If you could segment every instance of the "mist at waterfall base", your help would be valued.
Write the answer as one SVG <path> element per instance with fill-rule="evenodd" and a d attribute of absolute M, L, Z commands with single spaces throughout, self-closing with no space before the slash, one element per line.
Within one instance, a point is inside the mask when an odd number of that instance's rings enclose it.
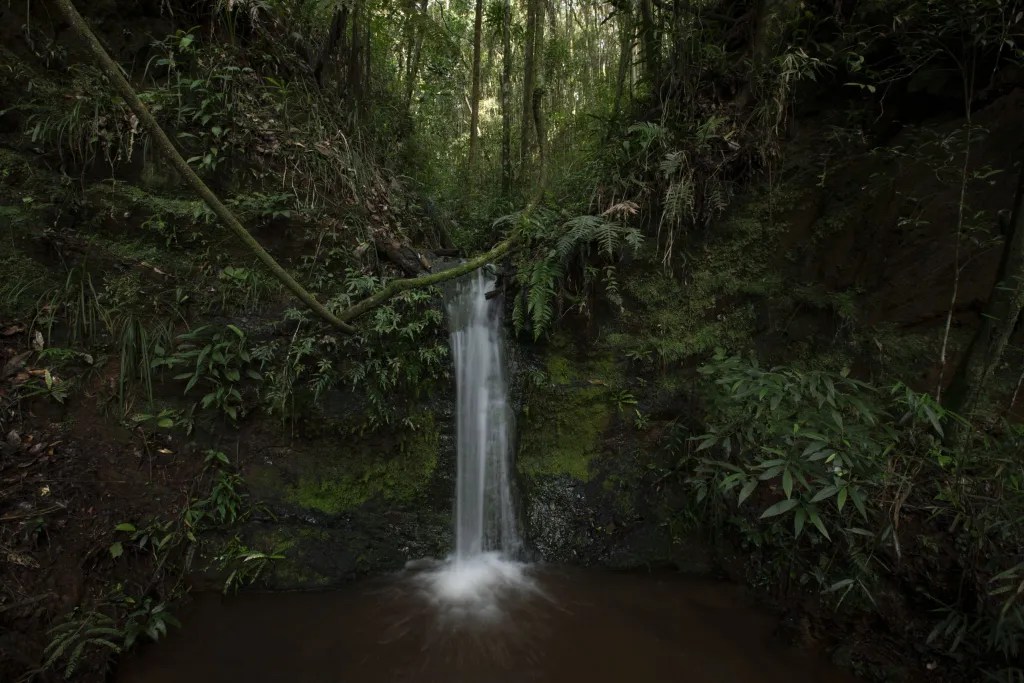
<path fill-rule="evenodd" d="M 495 619 L 501 616 L 502 600 L 525 594 L 538 594 L 536 582 L 530 577 L 528 567 L 515 559 L 521 549 L 512 497 L 511 448 L 512 411 L 509 402 L 503 348 L 500 299 L 487 297 L 496 280 L 481 269 L 448 284 L 445 298 L 456 387 L 456 438 L 457 462 L 454 553 L 442 563 L 416 577 L 443 615 Z"/>

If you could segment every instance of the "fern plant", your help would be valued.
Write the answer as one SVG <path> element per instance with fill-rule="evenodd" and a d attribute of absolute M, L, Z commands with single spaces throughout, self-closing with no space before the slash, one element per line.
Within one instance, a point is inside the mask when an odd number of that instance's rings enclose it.
<path fill-rule="evenodd" d="M 70 679 L 83 659 L 89 652 L 105 649 L 115 654 L 120 653 L 123 647 L 118 643 L 124 638 L 124 632 L 116 626 L 114 620 L 105 614 L 93 611 L 83 612 L 76 608 L 66 621 L 50 629 L 51 640 L 44 650 L 45 661 L 42 669 L 47 670 L 53 667 L 61 660 L 66 660 L 63 673 L 65 678 Z"/>
<path fill-rule="evenodd" d="M 623 224 L 610 217 L 616 214 L 634 214 L 637 208 L 635 204 L 627 203 L 614 206 L 600 215 L 581 215 L 562 223 L 555 238 L 542 224 L 539 230 L 535 224 L 524 226 L 533 229 L 533 234 L 528 236 L 535 244 L 534 249 L 518 265 L 516 281 L 521 293 L 515 299 L 513 309 L 513 322 L 517 332 L 530 328 L 537 339 L 552 326 L 556 313 L 556 299 L 566 291 L 568 277 L 575 266 L 582 265 L 583 282 L 591 287 L 596 279 L 594 270 L 586 268 L 596 248 L 596 256 L 608 266 L 602 271 L 607 279 L 607 291 L 612 302 L 618 301 L 618 287 L 613 266 L 625 248 L 637 253 L 643 244 L 643 236 L 637 228 Z M 585 305 L 586 292 L 582 292 L 578 305 Z"/>

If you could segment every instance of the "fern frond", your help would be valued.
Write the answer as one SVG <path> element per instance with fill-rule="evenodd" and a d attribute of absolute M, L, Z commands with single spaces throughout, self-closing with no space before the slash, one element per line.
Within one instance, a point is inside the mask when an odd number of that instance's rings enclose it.
<path fill-rule="evenodd" d="M 590 241 L 594 232 L 600 229 L 604 222 L 601 217 L 589 215 L 583 215 L 576 217 L 565 223 L 563 227 L 568 229 L 556 243 L 556 251 L 560 260 L 565 261 L 577 246 Z"/>
<path fill-rule="evenodd" d="M 686 178 L 672 183 L 666 193 L 663 212 L 662 222 L 667 222 L 673 226 L 681 226 L 685 220 L 692 218 L 695 201 L 694 187 L 690 179 Z"/>
<path fill-rule="evenodd" d="M 677 175 L 680 170 L 688 166 L 688 157 L 684 151 L 678 151 L 667 154 L 662 161 L 660 165 L 660 169 L 665 179 L 670 179 Z"/>
<path fill-rule="evenodd" d="M 554 319 L 554 301 L 556 293 L 556 283 L 563 275 L 562 265 L 551 257 L 535 262 L 530 275 L 530 285 L 528 294 L 527 309 L 533 325 L 535 339 L 539 337 Z"/>
<path fill-rule="evenodd" d="M 617 223 L 609 222 L 604 222 L 597 227 L 594 231 L 593 236 L 594 241 L 598 242 L 601 251 L 608 259 L 612 259 L 615 251 L 619 244 L 621 236 L 621 228 Z"/>

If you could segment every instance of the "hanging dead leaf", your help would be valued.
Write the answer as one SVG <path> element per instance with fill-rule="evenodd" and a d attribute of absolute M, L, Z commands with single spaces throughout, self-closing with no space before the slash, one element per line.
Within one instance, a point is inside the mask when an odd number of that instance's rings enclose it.
<path fill-rule="evenodd" d="M 17 324 L 19 325 L 12 325 L 5 328 L 1 334 L 5 337 L 10 336 L 25 331 L 26 327 L 23 325 Z"/>
<path fill-rule="evenodd" d="M 38 352 L 43 350 L 44 346 L 44 339 L 42 333 L 38 330 L 36 330 L 33 335 L 32 342 L 32 349 Z"/>

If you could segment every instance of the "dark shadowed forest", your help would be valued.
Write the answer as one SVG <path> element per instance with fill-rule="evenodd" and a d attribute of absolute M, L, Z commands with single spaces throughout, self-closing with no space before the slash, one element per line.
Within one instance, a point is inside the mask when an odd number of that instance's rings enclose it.
<path fill-rule="evenodd" d="M 120 661 L 190 628 L 175 615 L 197 594 L 334 590 L 451 550 L 457 397 L 443 296 L 454 279 L 484 268 L 503 323 L 512 411 L 515 497 L 525 560 L 597 570 L 666 571 L 729 581 L 774 618 L 777 646 L 817 653 L 861 681 L 1024 681 L 1024 1 L 1003 0 L 0 0 L 0 681 L 114 680 Z"/>

